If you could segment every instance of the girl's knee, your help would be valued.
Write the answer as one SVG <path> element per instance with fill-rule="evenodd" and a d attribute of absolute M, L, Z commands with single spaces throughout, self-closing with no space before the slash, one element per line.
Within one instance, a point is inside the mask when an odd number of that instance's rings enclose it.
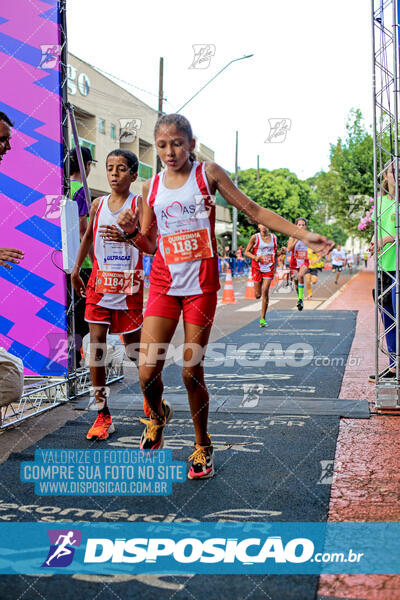
<path fill-rule="evenodd" d="M 143 365 L 139 367 L 139 379 L 142 390 L 150 388 L 155 385 L 159 384 L 161 374 L 159 370 L 153 367 Z"/>
<path fill-rule="evenodd" d="M 204 386 L 204 372 L 202 367 L 197 366 L 195 367 L 184 367 L 182 371 L 182 378 L 187 391 L 192 391 L 196 390 L 200 386 Z"/>

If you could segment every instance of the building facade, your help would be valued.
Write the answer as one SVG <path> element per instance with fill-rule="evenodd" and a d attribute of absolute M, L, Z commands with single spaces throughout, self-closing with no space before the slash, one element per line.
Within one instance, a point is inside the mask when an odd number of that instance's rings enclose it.
<path fill-rule="evenodd" d="M 140 193 L 144 181 L 152 177 L 157 168 L 157 156 L 154 144 L 153 132 L 159 113 L 86 62 L 69 53 L 68 60 L 68 100 L 73 105 L 80 144 L 89 148 L 97 162 L 92 167 L 88 182 L 93 198 L 109 193 L 105 164 L 107 154 L 114 149 L 122 148 L 133 151 L 139 157 L 139 175 L 132 187 L 133 193 Z M 230 234 L 232 230 L 231 213 L 221 198 L 217 198 L 216 217 L 216 233 L 221 236 Z M 196 141 L 196 154 L 199 161 L 214 161 L 214 151 L 204 144 Z M 71 132 L 70 147 L 74 145 Z"/>

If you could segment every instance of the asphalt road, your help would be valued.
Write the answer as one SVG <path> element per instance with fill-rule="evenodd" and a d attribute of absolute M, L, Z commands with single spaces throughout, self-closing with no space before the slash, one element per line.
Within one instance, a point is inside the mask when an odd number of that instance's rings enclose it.
<path fill-rule="evenodd" d="M 0 462 L 5 461 L 11 452 L 19 452 L 61 427 L 66 421 L 77 418 L 82 413 L 73 409 L 72 404 L 66 404 L 24 422 L 12 429 L 0 432 Z M 221 280 L 221 287 L 215 321 L 209 341 L 213 342 L 233 332 L 259 317 L 260 301 L 244 299 L 247 277 L 238 277 L 233 280 L 236 303 L 228 305 L 221 304 L 223 289 L 223 280 Z M 334 284 L 335 275 L 330 271 L 325 271 L 321 273 L 318 284 L 313 291 L 313 299 L 304 302 L 305 311 L 323 308 L 325 302 L 332 298 L 349 280 L 357 271 L 353 270 L 352 275 L 346 270 L 341 274 L 338 286 Z M 271 295 L 270 302 L 270 308 L 284 310 L 296 310 L 297 297 L 294 292 L 287 293 L 287 287 L 280 290 L 274 290 Z M 137 380 L 137 368 L 133 366 L 125 370 L 125 376 L 123 382 L 112 385 L 111 393 L 117 393 L 130 383 Z M 183 343 L 183 328 L 180 323 L 171 342 L 177 346 Z"/>

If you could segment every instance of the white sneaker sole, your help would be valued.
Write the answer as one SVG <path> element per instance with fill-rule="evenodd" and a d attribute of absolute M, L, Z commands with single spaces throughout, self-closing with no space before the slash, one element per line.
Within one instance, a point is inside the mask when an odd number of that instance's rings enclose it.
<path fill-rule="evenodd" d="M 189 480 L 202 480 L 210 478 L 213 476 L 214 476 L 215 472 L 214 467 L 211 472 L 208 474 L 200 477 L 196 477 L 190 476 L 190 475 L 189 471 L 187 476 Z"/>

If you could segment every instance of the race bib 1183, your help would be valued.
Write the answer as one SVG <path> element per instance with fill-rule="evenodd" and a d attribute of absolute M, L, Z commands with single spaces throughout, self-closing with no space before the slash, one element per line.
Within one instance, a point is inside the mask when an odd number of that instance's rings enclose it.
<path fill-rule="evenodd" d="M 163 236 L 163 244 L 165 260 L 166 264 L 176 264 L 188 261 L 199 260 L 206 258 L 211 258 L 213 254 L 211 243 L 210 233 L 208 228 L 172 234 Z"/>

